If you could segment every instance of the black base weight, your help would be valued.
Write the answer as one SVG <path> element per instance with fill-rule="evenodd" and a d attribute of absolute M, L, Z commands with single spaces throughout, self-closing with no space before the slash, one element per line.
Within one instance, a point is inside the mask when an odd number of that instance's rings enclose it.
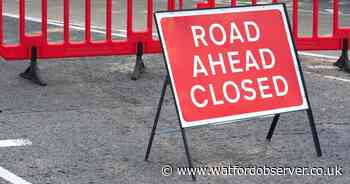
<path fill-rule="evenodd" d="M 40 70 L 37 65 L 37 49 L 36 47 L 32 47 L 31 50 L 31 58 L 29 67 L 22 73 L 20 73 L 20 77 L 21 77 L 28 80 L 33 82 L 34 83 L 39 85 L 40 86 L 44 86 L 48 85 L 46 83 L 42 81 L 40 73 Z"/>
<path fill-rule="evenodd" d="M 136 61 L 132 75 L 131 79 L 134 80 L 138 80 L 141 76 L 142 73 L 144 73 L 146 68 L 142 58 L 144 52 L 144 48 L 143 43 L 139 42 L 141 43 L 137 43 L 137 48 Z"/>
<path fill-rule="evenodd" d="M 344 38 L 342 41 L 342 52 L 340 57 L 334 65 L 338 67 L 342 70 L 350 73 L 350 61 L 348 55 L 348 42 L 349 44 L 348 38 Z"/>

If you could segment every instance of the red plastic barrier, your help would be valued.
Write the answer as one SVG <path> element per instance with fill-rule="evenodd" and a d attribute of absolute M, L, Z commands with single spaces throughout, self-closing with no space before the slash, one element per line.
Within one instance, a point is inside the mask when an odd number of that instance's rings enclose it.
<path fill-rule="evenodd" d="M 70 32 L 69 28 L 70 22 L 70 2 L 74 0 L 64 0 L 63 38 L 63 42 L 48 42 L 47 0 L 41 0 L 42 6 L 42 28 L 41 33 L 28 35 L 25 31 L 26 29 L 25 14 L 26 10 L 25 6 L 26 0 L 19 0 L 19 44 L 5 44 L 3 41 L 3 24 L 3 15 L 0 16 L 0 55 L 7 60 L 22 59 L 30 59 L 30 48 L 34 46 L 38 48 L 38 58 L 57 58 L 72 57 L 95 56 L 119 55 L 128 54 L 136 54 L 137 47 L 137 43 L 143 43 L 144 53 L 157 53 L 161 52 L 160 42 L 152 36 L 153 31 L 153 0 L 147 0 L 147 23 L 146 30 L 142 32 L 137 32 L 133 31 L 132 27 L 134 19 L 132 14 L 134 5 L 138 1 L 127 0 L 127 11 L 126 32 L 127 38 L 124 40 L 114 40 L 112 36 L 112 0 L 106 0 L 106 39 L 102 41 L 95 41 L 91 40 L 91 0 L 85 0 L 85 39 L 79 42 L 70 40 Z M 319 16 L 318 10 L 319 0 L 313 0 L 313 14 L 312 35 L 307 37 L 298 35 L 298 25 L 299 21 L 298 16 L 299 11 L 298 0 L 293 0 L 293 19 L 292 23 L 293 33 L 298 50 L 337 50 L 342 48 L 341 40 L 344 38 L 350 38 L 350 28 L 342 28 L 339 24 L 339 8 L 340 10 L 339 0 L 333 0 L 333 15 L 332 35 L 320 36 L 318 32 Z M 215 7 L 219 1 L 213 0 L 197 3 L 197 8 L 208 8 Z M 167 10 L 176 10 L 176 1 L 174 0 L 168 0 Z M 223 0 L 234 6 L 238 5 L 238 0 Z M 184 0 L 177 0 L 177 3 L 181 10 L 184 6 Z M 3 11 L 3 0 L 0 0 L 0 10 Z M 257 4 L 260 0 L 251 0 L 251 4 Z M 278 2 L 278 0 L 271 0 L 272 4 Z"/>
<path fill-rule="evenodd" d="M 145 31 L 141 32 L 134 32 L 132 28 L 133 20 L 132 14 L 133 4 L 137 2 L 132 0 L 127 0 L 127 12 L 126 31 L 127 38 L 124 40 L 112 40 L 112 0 L 106 0 L 106 39 L 103 41 L 91 41 L 91 0 L 85 0 L 85 37 L 83 41 L 71 41 L 70 38 L 70 29 L 69 31 L 70 19 L 69 15 L 70 3 L 74 0 L 64 0 L 64 24 L 63 28 L 64 32 L 63 37 L 63 41 L 59 42 L 47 42 L 48 38 L 47 3 L 48 0 L 41 0 L 42 6 L 42 29 L 40 34 L 30 35 L 26 34 L 25 29 L 25 6 L 26 0 L 19 0 L 19 44 L 4 44 L 3 41 L 3 26 L 2 28 L 3 14 L 0 18 L 0 55 L 7 60 L 20 59 L 29 59 L 30 55 L 31 47 L 35 46 L 38 50 L 38 58 L 57 58 L 72 57 L 95 56 L 120 55 L 125 54 L 136 54 L 137 43 L 142 42 L 144 46 L 144 53 L 157 53 L 161 51 L 160 42 L 152 38 L 153 26 L 153 0 L 147 0 L 147 26 Z M 168 5 L 168 10 L 174 10 L 175 0 L 169 0 Z M 0 0 L 0 10 L 3 11 L 3 0 Z"/>
<path fill-rule="evenodd" d="M 327 36 L 323 35 L 319 35 L 318 31 L 319 19 L 319 0 L 313 0 L 313 10 L 312 18 L 313 22 L 312 27 L 312 36 L 300 36 L 298 32 L 299 28 L 298 24 L 300 20 L 298 16 L 299 12 L 299 5 L 298 7 L 299 0 L 291 0 L 293 4 L 293 11 L 292 15 L 293 19 L 292 24 L 293 34 L 296 44 L 297 50 L 338 50 L 342 48 L 342 39 L 346 38 L 350 38 L 350 28 L 340 28 L 340 20 L 339 16 L 340 4 L 339 0 L 333 0 L 333 10 L 332 17 L 333 21 L 332 30 L 332 34 Z M 207 2 L 201 3 L 198 4 L 198 8 L 208 8 L 215 7 L 217 1 L 213 0 L 207 0 Z M 236 6 L 238 1 L 239 0 L 231 0 L 231 6 Z M 255 0 L 251 0 L 251 4 L 256 5 L 259 1 Z M 271 0 L 271 3 L 277 3 L 282 0 Z"/>

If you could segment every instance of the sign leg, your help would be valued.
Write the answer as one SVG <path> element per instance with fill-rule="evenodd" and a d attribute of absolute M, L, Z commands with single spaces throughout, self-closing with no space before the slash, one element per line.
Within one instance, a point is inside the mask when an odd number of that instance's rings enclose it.
<path fill-rule="evenodd" d="M 169 76 L 167 75 L 164 81 L 163 85 L 160 99 L 158 105 L 156 115 L 154 121 L 153 127 L 152 130 L 148 144 L 148 145 L 145 157 L 145 161 L 149 161 L 148 160 L 152 145 L 156 130 L 159 119 L 160 114 L 163 102 L 167 87 L 169 83 Z"/>
<path fill-rule="evenodd" d="M 319 141 L 317 132 L 316 127 L 314 120 L 313 114 L 311 109 L 310 107 L 307 111 L 307 113 L 308 117 L 311 130 L 312 134 L 315 147 L 316 151 L 318 157 L 321 157 L 322 155 L 322 153 Z"/>
<path fill-rule="evenodd" d="M 280 114 L 276 114 L 274 117 L 268 133 L 266 137 L 267 141 L 271 141 L 271 139 L 273 135 L 275 129 L 280 116 Z"/>
<path fill-rule="evenodd" d="M 183 139 L 185 150 L 185 151 L 187 158 L 189 166 L 189 168 L 193 168 L 193 165 L 191 157 L 189 150 L 186 136 L 185 129 L 181 127 L 181 131 Z M 191 174 L 192 180 L 195 181 L 196 181 L 196 177 L 192 172 Z"/>

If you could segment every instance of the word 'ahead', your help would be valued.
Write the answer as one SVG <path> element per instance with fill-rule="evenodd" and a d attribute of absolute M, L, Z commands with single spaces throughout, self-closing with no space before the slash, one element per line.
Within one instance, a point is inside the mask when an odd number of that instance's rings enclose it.
<path fill-rule="evenodd" d="M 298 63 L 285 12 L 283 6 L 279 5 L 257 6 L 233 8 L 156 13 L 157 24 L 161 38 L 167 66 L 171 81 L 182 126 L 187 127 L 212 123 L 225 122 L 285 112 L 300 110 L 308 108 Z"/>

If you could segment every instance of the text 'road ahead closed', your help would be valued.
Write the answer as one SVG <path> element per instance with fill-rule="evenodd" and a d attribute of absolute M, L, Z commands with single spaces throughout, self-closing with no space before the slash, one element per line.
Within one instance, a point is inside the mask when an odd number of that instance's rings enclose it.
<path fill-rule="evenodd" d="M 156 15 L 168 68 L 175 94 L 176 101 L 183 127 L 219 122 L 236 120 L 265 115 L 290 111 L 305 109 L 307 105 L 299 71 L 297 60 L 288 28 L 286 17 L 282 5 L 274 6 L 263 6 L 226 9 L 216 10 L 188 11 L 168 13 L 160 13 Z"/>

